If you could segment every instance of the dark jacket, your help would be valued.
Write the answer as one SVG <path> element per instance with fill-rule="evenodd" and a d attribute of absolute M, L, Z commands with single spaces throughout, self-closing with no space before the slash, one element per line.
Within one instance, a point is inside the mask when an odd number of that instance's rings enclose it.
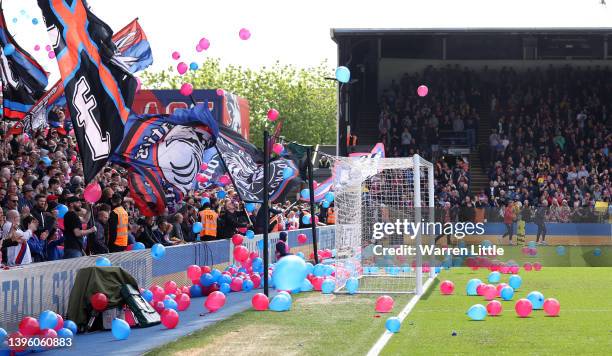
<path fill-rule="evenodd" d="M 245 226 L 241 223 L 239 219 L 239 214 L 236 212 L 231 213 L 229 212 L 225 212 L 219 217 L 218 235 L 217 237 L 221 239 L 228 239 L 232 237 L 236 232 L 237 228 Z"/>
<path fill-rule="evenodd" d="M 96 220 L 95 225 L 98 231 L 94 234 L 90 235 L 87 240 L 89 250 L 91 254 L 101 254 L 110 253 L 107 245 L 107 236 L 108 226 L 107 224 L 103 224 Z"/>

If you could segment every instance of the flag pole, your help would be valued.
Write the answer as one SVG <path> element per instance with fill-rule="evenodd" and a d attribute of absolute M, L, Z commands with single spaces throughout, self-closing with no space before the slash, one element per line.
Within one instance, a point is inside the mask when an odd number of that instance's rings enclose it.
<path fill-rule="evenodd" d="M 264 146 L 263 179 L 264 183 L 263 186 L 263 205 L 265 220 L 264 218 L 263 243 L 264 277 L 264 294 L 269 297 L 269 284 L 268 280 L 269 274 L 268 270 L 269 266 L 269 242 L 268 238 L 269 222 L 269 188 L 267 183 L 269 179 L 269 147 L 268 143 L 269 139 L 269 134 L 267 130 L 265 130 L 263 135 L 264 141 Z"/>
<path fill-rule="evenodd" d="M 315 219 L 314 187 L 313 167 L 312 158 L 312 146 L 307 146 L 307 166 L 308 174 L 309 196 L 309 202 L 311 213 L 311 224 L 313 253 L 315 262 L 315 264 L 319 264 L 317 241 L 317 233 Z"/>

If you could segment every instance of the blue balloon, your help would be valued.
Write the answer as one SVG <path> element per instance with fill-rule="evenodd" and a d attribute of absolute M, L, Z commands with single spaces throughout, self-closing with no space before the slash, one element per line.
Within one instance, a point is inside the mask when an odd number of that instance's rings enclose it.
<path fill-rule="evenodd" d="M 334 201 L 335 197 L 335 196 L 333 192 L 330 192 L 326 193 L 326 194 L 324 198 L 326 201 L 330 202 L 330 203 Z"/>
<path fill-rule="evenodd" d="M 139 242 L 136 242 L 133 247 L 132 250 L 144 250 L 146 247 L 143 243 Z"/>
<path fill-rule="evenodd" d="M 156 260 L 158 260 L 164 257 L 165 253 L 165 246 L 162 245 L 162 244 L 156 243 L 158 244 L 153 245 L 151 249 L 151 253 L 152 257 Z"/>
<path fill-rule="evenodd" d="M 543 309 L 544 300 L 544 296 L 541 292 L 535 291 L 533 291 L 527 295 L 527 299 L 532 302 L 533 308 L 534 310 Z"/>
<path fill-rule="evenodd" d="M 321 289 L 323 294 L 332 294 L 335 288 L 335 284 L 334 280 L 330 279 L 325 279 L 322 284 L 322 285 Z"/>
<path fill-rule="evenodd" d="M 556 253 L 560 256 L 564 256 L 566 252 L 566 248 L 563 246 L 557 246 L 556 251 Z"/>
<path fill-rule="evenodd" d="M 68 207 L 63 204 L 59 204 L 58 206 L 57 204 L 56 210 L 59 218 L 64 218 L 65 215 L 68 211 Z"/>
<path fill-rule="evenodd" d="M 193 225 L 192 229 L 193 233 L 195 233 L 197 234 L 201 232 L 203 228 L 203 226 L 201 222 L 195 222 Z"/>
<path fill-rule="evenodd" d="M 339 66 L 336 70 L 335 75 L 336 78 L 339 82 L 344 83 L 348 83 L 350 80 L 351 75 L 350 71 L 347 67 L 343 66 Z"/>
<path fill-rule="evenodd" d="M 153 300 L 153 293 L 149 290 L 147 289 L 142 292 L 141 295 L 145 301 L 149 302 Z"/>
<path fill-rule="evenodd" d="M 259 257 L 255 257 L 257 258 L 253 259 L 251 264 L 253 271 L 260 272 L 258 273 L 263 273 L 263 259 Z"/>
<path fill-rule="evenodd" d="M 512 275 L 509 279 L 508 285 L 514 289 L 515 290 L 519 289 L 522 283 L 522 278 L 518 275 Z"/>
<path fill-rule="evenodd" d="M 389 317 L 385 323 L 385 326 L 388 331 L 393 333 L 397 333 L 400 329 L 401 325 L 400 319 L 397 317 Z"/>
<path fill-rule="evenodd" d="M 210 273 L 205 273 L 200 276 L 200 284 L 203 286 L 207 287 L 215 283 L 215 281 L 213 275 Z"/>
<path fill-rule="evenodd" d="M 296 253 L 296 257 L 297 256 L 305 260 L 305 256 L 303 252 L 300 251 Z"/>
<path fill-rule="evenodd" d="M 211 273 L 213 277 L 215 282 L 217 282 L 221 276 L 223 274 L 217 269 L 212 269 Z"/>
<path fill-rule="evenodd" d="M 487 314 L 487 310 L 484 306 L 480 304 L 476 304 L 469 308 L 467 312 L 468 317 L 473 320 L 478 320 L 476 321 L 484 320 Z"/>
<path fill-rule="evenodd" d="M 210 198 L 206 197 L 203 197 L 200 202 L 202 206 L 203 205 L 209 203 L 210 203 Z"/>
<path fill-rule="evenodd" d="M 476 296 L 477 294 L 477 287 L 483 282 L 479 279 L 471 279 L 468 283 L 466 287 L 466 292 L 468 296 Z"/>
<path fill-rule="evenodd" d="M 283 179 L 286 180 L 292 178 L 294 174 L 294 170 L 292 168 L 288 167 L 287 167 L 283 169 Z"/>
<path fill-rule="evenodd" d="M 302 223 L 305 225 L 306 225 L 310 224 L 311 220 L 310 215 L 303 215 L 302 219 Z"/>
<path fill-rule="evenodd" d="M 500 294 L 501 298 L 505 301 L 507 301 L 512 300 L 512 299 L 514 295 L 514 289 L 510 286 L 505 286 L 505 287 L 501 289 Z"/>
<path fill-rule="evenodd" d="M 172 299 L 165 299 L 163 302 L 165 310 L 166 309 L 172 309 L 176 311 L 178 311 L 178 307 L 177 303 L 174 299 L 170 298 Z"/>
<path fill-rule="evenodd" d="M 45 156 L 40 159 L 44 163 L 46 167 L 48 167 L 52 164 L 52 160 L 49 157 Z"/>
<path fill-rule="evenodd" d="M 131 330 L 129 324 L 125 321 L 121 319 L 116 318 L 114 319 L 113 319 L 111 328 L 112 334 L 117 340 L 125 340 L 130 336 Z"/>
<path fill-rule="evenodd" d="M 224 294 L 229 294 L 231 290 L 230 285 L 227 283 L 221 283 L 220 286 L 219 290 Z"/>
<path fill-rule="evenodd" d="M 36 18 L 32 18 L 32 23 L 33 25 L 37 25 L 39 22 L 40 21 Z"/>
<path fill-rule="evenodd" d="M 242 287 L 243 291 L 247 292 L 251 291 L 254 287 L 254 283 L 249 279 L 248 279 L 244 281 Z"/>
<path fill-rule="evenodd" d="M 310 195 L 310 190 L 308 189 L 305 189 L 301 190 L 300 194 L 303 199 L 309 199 Z"/>
<path fill-rule="evenodd" d="M 599 248 L 595 248 L 593 252 L 593 255 L 598 257 L 601 256 L 602 252 L 603 251 Z"/>
<path fill-rule="evenodd" d="M 216 195 L 218 199 L 224 199 L 226 195 L 226 192 L 223 190 L 219 190 L 221 191 L 218 191 Z"/>
<path fill-rule="evenodd" d="M 436 274 L 440 273 L 441 269 L 441 268 L 440 266 L 436 266 L 434 269 L 434 271 Z"/>
<path fill-rule="evenodd" d="M 345 284 L 348 293 L 350 294 L 354 294 L 357 292 L 359 285 L 359 281 L 358 279 L 354 277 L 350 277 L 346 282 L 346 286 Z"/>
<path fill-rule="evenodd" d="M 308 292 L 313 290 L 313 286 L 311 282 L 307 279 L 304 279 L 300 287 L 300 291 L 303 292 Z"/>
<path fill-rule="evenodd" d="M 290 310 L 291 306 L 291 300 L 287 293 L 280 293 L 275 296 L 272 299 L 269 304 L 269 309 L 273 311 L 280 312 L 286 311 Z"/>
<path fill-rule="evenodd" d="M 492 245 L 491 241 L 487 240 L 485 240 L 481 242 L 481 246 L 483 247 L 487 247 L 492 246 Z"/>
<path fill-rule="evenodd" d="M 58 338 L 63 339 L 71 339 L 73 338 L 75 333 L 72 329 L 64 327 L 57 331 L 57 334 Z M 76 324 L 75 327 L 76 329 Z"/>
<path fill-rule="evenodd" d="M 110 260 L 106 257 L 98 257 L 96 260 L 95 265 L 98 267 L 105 267 L 112 266 L 112 264 Z"/>
<path fill-rule="evenodd" d="M 312 263 L 308 262 L 306 262 L 307 274 L 308 276 L 308 274 L 312 274 L 314 269 L 314 267 Z"/>
<path fill-rule="evenodd" d="M 18 20 L 15 16 L 12 20 L 13 23 L 17 23 L 18 21 Z"/>
<path fill-rule="evenodd" d="M 198 64 L 195 62 L 191 62 L 189 66 L 191 70 L 195 71 L 196 70 L 199 68 Z"/>
<path fill-rule="evenodd" d="M 7 57 L 8 56 L 12 55 L 15 51 L 15 46 L 13 44 L 9 43 L 4 48 L 4 53 Z M 47 157 L 46 157 L 47 159 L 49 158 Z"/>
<path fill-rule="evenodd" d="M 499 283 L 501 276 L 500 272 L 496 271 L 492 272 L 491 272 L 488 277 L 488 282 L 491 283 Z"/>
<path fill-rule="evenodd" d="M 71 320 L 65 320 L 63 326 L 71 331 L 73 335 L 76 335 L 78 330 L 77 327 L 76 323 L 75 323 Z M 59 337 L 59 332 L 58 335 Z"/>
<path fill-rule="evenodd" d="M 320 263 L 313 267 L 313 271 L 312 273 L 316 276 L 325 276 L 326 274 L 326 266 Z"/>
<path fill-rule="evenodd" d="M 246 203 L 245 206 L 246 211 L 250 213 L 252 213 L 256 208 L 256 204 L 254 203 Z"/>
<path fill-rule="evenodd" d="M 254 231 L 250 230 L 247 230 L 245 234 L 245 237 L 248 239 L 253 239 L 255 235 Z"/>
<path fill-rule="evenodd" d="M 272 277 L 273 282 L 278 290 L 293 290 L 299 288 L 306 275 L 306 264 L 304 260 L 294 255 L 289 255 L 284 257 L 276 263 Z"/>
<path fill-rule="evenodd" d="M 40 329 L 54 329 L 57 324 L 57 315 L 55 312 L 48 310 L 44 310 L 39 316 L 39 321 Z"/>
<path fill-rule="evenodd" d="M 8 334 L 7 333 L 5 329 L 1 328 L 0 329 L 0 344 L 3 344 Z"/>
<path fill-rule="evenodd" d="M 322 207 L 325 208 L 329 208 L 330 204 L 327 200 L 323 200 L 322 203 Z"/>
<path fill-rule="evenodd" d="M 231 284 L 231 278 L 230 276 L 226 274 L 222 274 L 218 279 L 217 283 L 218 282 L 220 284 Z"/>
<path fill-rule="evenodd" d="M 190 288 L 190 295 L 192 298 L 197 297 L 202 297 L 202 290 L 200 286 L 196 284 L 197 285 L 192 285 Z"/>
<path fill-rule="evenodd" d="M 264 247 L 264 242 L 263 240 L 259 240 L 258 242 L 257 240 L 257 246 L 258 250 L 263 251 Z"/>

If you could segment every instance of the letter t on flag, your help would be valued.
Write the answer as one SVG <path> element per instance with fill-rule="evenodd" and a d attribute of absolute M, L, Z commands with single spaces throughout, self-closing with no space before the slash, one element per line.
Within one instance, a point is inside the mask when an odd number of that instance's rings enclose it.
<path fill-rule="evenodd" d="M 122 141 L 124 125 L 129 115 L 137 83 L 127 68 L 117 57 L 118 51 L 112 40 L 113 30 L 89 10 L 83 0 L 38 0 L 56 56 L 65 90 L 67 105 L 74 128 L 83 165 L 85 182 L 89 183 L 105 165 L 109 157 Z"/>

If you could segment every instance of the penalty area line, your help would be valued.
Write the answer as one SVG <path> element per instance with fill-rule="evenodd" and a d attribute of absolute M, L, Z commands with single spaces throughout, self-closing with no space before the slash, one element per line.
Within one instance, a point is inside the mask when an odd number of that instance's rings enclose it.
<path fill-rule="evenodd" d="M 372 347 L 367 354 L 367 356 L 378 356 L 382 350 L 394 334 L 386 329 L 385 331 L 377 341 Z M 415 306 L 420 299 L 422 295 L 415 295 L 409 302 L 402 310 L 398 315 L 401 324 L 404 320 Z M 433 282 L 434 278 L 432 277 L 427 280 L 423 286 L 423 294 L 427 291 Z"/>

